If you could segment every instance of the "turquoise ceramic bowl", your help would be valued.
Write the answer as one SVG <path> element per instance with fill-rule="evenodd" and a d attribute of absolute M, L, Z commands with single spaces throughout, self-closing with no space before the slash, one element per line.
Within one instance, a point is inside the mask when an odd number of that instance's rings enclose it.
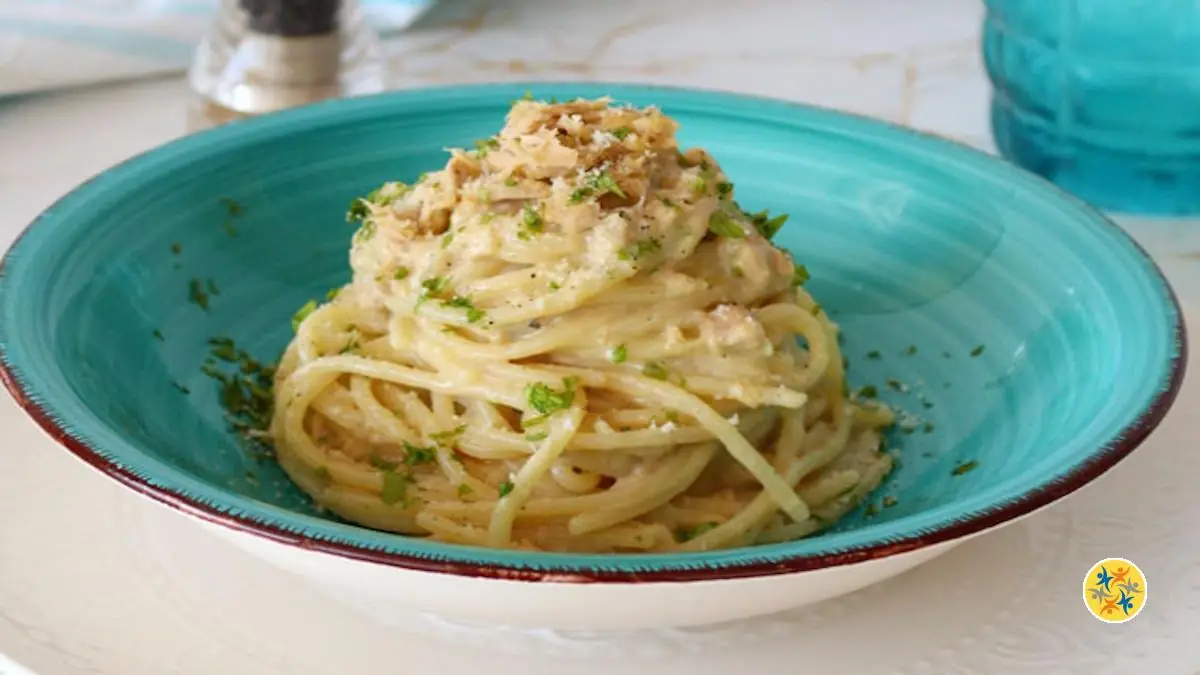
<path fill-rule="evenodd" d="M 74 190 L 35 221 L 7 255 L 0 278 L 0 346 L 5 384 L 31 416 L 73 453 L 128 487 L 200 518 L 312 551 L 429 571 L 511 579 L 658 581 L 719 579 L 809 570 L 884 557 L 961 538 L 1033 511 L 1085 485 L 1129 454 L 1160 421 L 1175 397 L 1184 370 L 1185 331 L 1173 293 L 1145 253 L 1111 222 L 1028 173 L 958 145 L 873 121 L 788 103 L 716 93 L 633 86 L 532 84 L 419 90 L 313 106 L 188 137 L 127 161 Z M 734 179 L 742 205 L 791 213 L 779 240 L 813 273 L 809 289 L 843 327 L 852 383 L 875 386 L 885 399 L 908 413 L 888 441 L 901 455 L 898 469 L 870 502 L 828 533 L 791 543 L 700 554 L 596 556 L 480 550 L 371 531 L 321 515 L 272 463 L 261 461 L 226 429 L 216 384 L 200 372 L 213 336 L 229 335 L 261 360 L 274 360 L 291 336 L 290 317 L 301 304 L 348 278 L 347 250 L 352 230 L 342 218 L 349 201 L 389 179 L 408 180 L 445 162 L 444 146 L 465 145 L 498 129 L 510 102 L 529 88 L 538 98 L 611 95 L 619 101 L 658 105 L 681 122 L 683 143 L 708 147 Z M 202 285 L 208 308 L 191 300 L 193 282 Z"/>

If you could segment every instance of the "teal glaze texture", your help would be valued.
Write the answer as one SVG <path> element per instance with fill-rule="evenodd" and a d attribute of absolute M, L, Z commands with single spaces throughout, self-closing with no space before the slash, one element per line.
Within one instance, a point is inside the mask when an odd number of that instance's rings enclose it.
<path fill-rule="evenodd" d="M 28 410 L 77 454 L 129 486 L 199 516 L 276 539 L 388 563 L 485 575 L 497 569 L 565 572 L 612 578 L 722 577 L 821 567 L 894 553 L 979 531 L 1048 503 L 1100 474 L 1134 448 L 1169 408 L 1183 372 L 1183 325 L 1171 291 L 1151 261 L 1118 227 L 1029 173 L 961 146 L 869 120 L 787 103 L 718 93 L 634 86 L 537 84 L 427 89 L 328 103 L 192 135 L 119 165 L 78 188 L 39 217 L 7 255 L 0 279 L 0 346 L 8 384 Z M 733 178 L 742 205 L 792 215 L 777 240 L 811 270 L 810 290 L 842 326 L 852 386 L 872 385 L 904 413 L 887 446 L 899 452 L 899 467 L 871 501 L 827 533 L 792 543 L 699 554 L 599 556 L 493 551 L 430 542 L 360 528 L 319 514 L 273 463 L 256 461 L 224 423 L 216 384 L 200 372 L 211 336 L 228 335 L 264 362 L 274 360 L 291 337 L 290 318 L 299 305 L 348 279 L 347 251 L 352 230 L 343 217 L 349 201 L 388 180 L 409 180 L 445 162 L 444 146 L 466 145 L 499 129 L 509 104 L 529 87 L 538 98 L 612 95 L 617 101 L 658 105 L 681 123 L 681 143 L 708 148 Z M 188 300 L 191 279 L 216 282 L 207 312 Z M 223 200 L 234 199 L 243 212 L 232 219 Z"/>

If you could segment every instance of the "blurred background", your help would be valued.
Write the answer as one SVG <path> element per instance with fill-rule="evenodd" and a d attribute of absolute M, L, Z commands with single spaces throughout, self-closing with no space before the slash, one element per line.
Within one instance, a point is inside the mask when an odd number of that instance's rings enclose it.
<path fill-rule="evenodd" d="M 368 0 L 359 6 L 369 29 L 380 34 L 380 52 L 389 88 L 468 82 L 531 80 L 589 80 L 647 82 L 736 90 L 842 108 L 977 141 L 986 118 L 987 89 L 980 64 L 978 45 L 983 6 L 971 0 L 922 0 L 920 9 L 890 0 L 761 0 L 734 3 L 715 0 L 661 0 L 651 3 L 624 1 L 595 3 L 578 0 L 516 0 L 501 3 L 482 0 Z M 189 0 L 5 0 L 0 3 L 0 94 L 13 95 L 146 76 L 180 76 L 192 65 L 197 46 L 216 33 L 213 24 L 221 3 Z M 166 118 L 173 113 L 164 106 L 156 112 Z"/>
<path fill-rule="evenodd" d="M 1123 213 L 1185 215 L 1200 212 L 1200 22 L 1200 7 L 1190 0 L 911 0 L 752 0 L 734 3 L 715 0 L 595 3 L 575 0 L 0 0 L 0 107 L 22 97 L 149 78 L 188 83 L 191 100 L 157 98 L 151 107 L 156 120 L 185 119 L 181 132 L 329 98 L 369 94 L 388 89 L 472 82 L 571 80 L 622 81 L 732 90 L 829 106 L 889 120 L 991 150 L 1057 183 L 1099 207 Z M 100 108 L 92 122 L 107 123 Z"/>

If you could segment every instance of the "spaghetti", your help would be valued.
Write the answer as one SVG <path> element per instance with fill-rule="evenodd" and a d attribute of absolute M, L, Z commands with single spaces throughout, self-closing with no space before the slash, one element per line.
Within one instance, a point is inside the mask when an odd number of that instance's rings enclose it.
<path fill-rule="evenodd" d="M 271 435 L 282 468 L 319 504 L 346 519 L 373 528 L 470 545 L 581 552 L 694 551 L 795 539 L 817 532 L 851 510 L 892 468 L 879 434 L 894 419 L 887 407 L 847 396 L 836 326 L 802 287 L 808 273 L 769 240 L 787 218 L 745 213 L 733 200 L 733 185 L 703 149 L 678 150 L 675 122 L 657 110 L 612 106 L 608 100 L 547 103 L 516 101 L 501 132 L 471 150 L 452 149 L 447 165 L 410 185 L 390 183 L 353 204 L 348 217 L 361 223 L 350 250 L 353 280 L 322 306 L 312 302 L 296 317 L 296 335 L 277 368 Z"/>

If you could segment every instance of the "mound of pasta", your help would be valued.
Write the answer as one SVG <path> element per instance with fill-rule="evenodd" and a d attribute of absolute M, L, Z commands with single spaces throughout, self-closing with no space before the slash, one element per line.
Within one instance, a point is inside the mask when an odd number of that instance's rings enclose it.
<path fill-rule="evenodd" d="M 734 188 L 716 161 L 701 149 L 679 150 L 675 122 L 656 109 L 614 106 L 607 100 L 546 103 L 529 100 L 515 102 L 500 133 L 469 150 L 451 149 L 448 164 L 411 184 L 389 183 L 353 204 L 347 218 L 360 224 L 350 251 L 353 280 L 322 304 L 310 303 L 294 319 L 296 334 L 278 366 L 270 434 L 278 459 L 291 478 L 323 507 L 354 523 L 400 533 L 477 546 L 587 552 L 695 551 L 796 539 L 825 528 L 859 503 L 889 472 L 893 459 L 881 449 L 881 433 L 894 416 L 880 404 L 848 397 L 836 326 L 802 287 L 808 273 L 770 240 L 786 218 L 743 211 L 734 200 Z"/>

